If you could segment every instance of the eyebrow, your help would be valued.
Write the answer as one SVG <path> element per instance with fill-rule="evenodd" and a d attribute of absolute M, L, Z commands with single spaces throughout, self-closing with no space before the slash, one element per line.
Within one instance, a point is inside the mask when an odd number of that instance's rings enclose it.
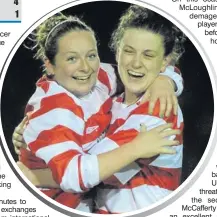
<path fill-rule="evenodd" d="M 144 53 L 149 53 L 150 52 L 154 54 L 156 54 L 158 53 L 154 50 L 152 50 L 148 49 L 150 50 L 145 50 Z"/>
<path fill-rule="evenodd" d="M 157 53 L 155 50 L 147 49 L 143 51 L 143 53 L 146 52 L 154 52 L 156 55 Z M 129 45 L 124 45 L 124 48 L 129 48 L 135 50 L 137 50 L 135 48 Z"/>
<path fill-rule="evenodd" d="M 124 48 L 127 48 L 125 47 L 133 49 L 135 50 L 136 49 L 129 45 L 124 45 Z"/>
<path fill-rule="evenodd" d="M 77 54 L 79 52 L 73 51 L 65 51 L 67 52 L 63 52 L 63 54 Z M 92 51 L 97 52 L 97 50 L 96 49 L 92 49 L 87 52 L 87 53 L 94 52 Z"/>

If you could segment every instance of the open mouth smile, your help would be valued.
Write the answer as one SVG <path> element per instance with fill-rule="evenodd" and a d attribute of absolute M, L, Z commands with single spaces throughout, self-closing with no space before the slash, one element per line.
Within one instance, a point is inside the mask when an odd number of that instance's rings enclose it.
<path fill-rule="evenodd" d="M 72 76 L 73 79 L 82 81 L 86 81 L 92 76 L 90 75 L 86 76 Z"/>
<path fill-rule="evenodd" d="M 142 78 L 146 75 L 144 74 L 139 72 L 131 71 L 133 70 L 129 70 L 127 71 L 129 76 L 135 78 Z"/>

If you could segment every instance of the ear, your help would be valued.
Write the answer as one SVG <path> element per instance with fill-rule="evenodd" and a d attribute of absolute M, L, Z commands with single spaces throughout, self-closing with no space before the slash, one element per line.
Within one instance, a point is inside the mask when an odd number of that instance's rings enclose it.
<path fill-rule="evenodd" d="M 162 62 L 161 72 L 164 72 L 165 71 L 167 66 L 170 64 L 171 60 L 172 59 L 170 55 L 169 55 L 165 57 L 164 56 L 163 64 Z"/>
<path fill-rule="evenodd" d="M 44 64 L 46 68 L 47 73 L 49 76 L 53 76 L 55 74 L 54 71 L 54 66 L 53 65 L 48 58 L 45 58 L 44 60 Z"/>

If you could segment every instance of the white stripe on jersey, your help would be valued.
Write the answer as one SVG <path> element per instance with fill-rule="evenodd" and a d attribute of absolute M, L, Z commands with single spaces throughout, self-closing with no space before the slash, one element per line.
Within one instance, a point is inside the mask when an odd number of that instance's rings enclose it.
<path fill-rule="evenodd" d="M 109 81 L 111 88 L 110 96 L 111 96 L 116 92 L 117 86 L 117 80 L 114 69 L 110 64 L 105 63 L 101 63 L 100 66 L 104 71 L 109 72 L 107 73 Z"/>
<path fill-rule="evenodd" d="M 127 106 L 119 102 L 114 101 L 113 103 L 112 112 L 112 117 L 111 124 L 113 124 L 116 120 L 117 119 L 121 119 L 126 120 L 128 117 L 130 112 L 134 110 L 137 106 L 138 105 L 135 105 Z"/>
<path fill-rule="evenodd" d="M 177 122 L 177 126 L 180 127 L 183 122 L 184 121 L 182 112 L 180 107 L 178 106 L 177 114 L 178 118 Z"/>
<path fill-rule="evenodd" d="M 35 112 L 36 111 L 39 109 L 40 109 L 41 103 L 42 96 L 43 98 L 45 95 L 45 93 L 43 89 L 39 87 L 38 86 L 36 90 L 29 100 L 28 104 L 33 106 Z"/>
<path fill-rule="evenodd" d="M 102 210 L 107 211 L 107 210 L 112 213 L 123 213 L 137 210 L 149 206 L 170 194 L 172 191 L 165 189 L 161 188 L 158 186 L 141 185 L 132 189 L 97 189 L 97 207 Z M 104 201 L 105 203 L 102 202 Z"/>
<path fill-rule="evenodd" d="M 140 125 L 142 124 L 146 126 L 148 132 L 150 130 L 166 123 L 167 122 L 158 117 L 156 117 L 144 114 L 134 114 L 130 116 L 123 125 L 116 130 L 115 133 L 122 130 L 134 129 L 138 131 L 140 131 L 141 126 Z"/>
<path fill-rule="evenodd" d="M 123 184 L 125 184 L 138 173 L 141 169 L 136 162 L 134 162 L 132 163 L 119 171 L 120 172 L 115 173 L 114 176 Z"/>
<path fill-rule="evenodd" d="M 58 108 L 51 110 L 46 113 L 39 116 L 35 118 L 30 120 L 27 128 L 24 132 L 25 143 L 29 144 L 35 141 L 41 132 L 52 129 L 53 128 L 61 123 L 61 125 L 66 127 L 70 129 L 80 135 L 83 135 L 84 126 L 84 122 L 81 118 L 77 116 L 72 112 L 66 109 Z M 74 120 L 74 122 L 72 121 L 70 120 Z"/>
<path fill-rule="evenodd" d="M 180 145 L 171 147 L 171 149 L 175 149 L 176 150 L 176 154 L 171 156 L 172 155 L 166 154 L 162 154 L 152 162 L 151 161 L 150 165 L 158 167 L 167 168 L 180 168 L 182 167 L 183 151 L 183 146 L 182 144 Z"/>
<path fill-rule="evenodd" d="M 66 168 L 63 175 L 62 180 L 60 184 L 61 189 L 66 192 L 81 193 L 84 191 L 81 188 L 79 180 L 79 172 L 78 163 L 79 155 L 77 155 L 73 157 Z"/>
<path fill-rule="evenodd" d="M 80 152 L 82 154 L 84 154 L 81 147 L 76 144 L 75 142 L 71 141 L 67 141 L 65 142 L 57 143 L 50 145 L 44 147 L 39 149 L 40 150 L 36 151 L 36 156 L 43 159 L 46 163 L 50 163 L 48 162 L 54 157 L 58 155 L 68 151 L 71 150 L 76 150 Z"/>
<path fill-rule="evenodd" d="M 106 137 L 107 138 L 105 138 L 100 142 L 94 145 L 88 152 L 88 153 L 92 154 L 97 155 L 113 150 L 119 147 L 119 145 L 118 145 L 112 140 Z"/>
<path fill-rule="evenodd" d="M 81 170 L 82 180 L 86 188 L 91 188 L 95 186 L 100 183 L 99 176 L 99 170 L 98 159 L 96 155 L 85 155 L 85 157 L 83 156 L 81 156 Z"/>
<path fill-rule="evenodd" d="M 46 94 L 46 97 L 52 96 L 60 93 L 65 93 L 71 98 L 75 101 L 76 104 L 80 106 L 80 99 L 76 97 L 71 93 L 61 86 L 54 81 L 48 83 L 50 84 L 49 86 L 49 90 Z"/>
<path fill-rule="evenodd" d="M 86 120 L 92 116 L 92 115 L 98 113 L 100 109 L 104 102 L 106 102 L 106 100 L 110 98 L 108 94 L 101 90 L 100 90 L 96 87 L 95 87 L 93 92 L 88 95 L 88 98 L 87 96 L 83 97 L 80 103 L 81 106 L 83 111 L 85 111 L 84 114 L 84 119 Z"/>

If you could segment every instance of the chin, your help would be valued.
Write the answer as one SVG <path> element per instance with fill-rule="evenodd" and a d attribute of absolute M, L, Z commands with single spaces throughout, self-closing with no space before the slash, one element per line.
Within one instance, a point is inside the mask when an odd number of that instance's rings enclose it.
<path fill-rule="evenodd" d="M 80 92 L 76 95 L 78 96 L 81 97 L 83 97 L 87 95 L 92 91 L 90 90 L 85 90 Z"/>
<path fill-rule="evenodd" d="M 130 93 L 135 94 L 137 96 L 141 95 L 142 94 L 146 91 L 147 88 L 130 88 L 128 89 Z"/>

